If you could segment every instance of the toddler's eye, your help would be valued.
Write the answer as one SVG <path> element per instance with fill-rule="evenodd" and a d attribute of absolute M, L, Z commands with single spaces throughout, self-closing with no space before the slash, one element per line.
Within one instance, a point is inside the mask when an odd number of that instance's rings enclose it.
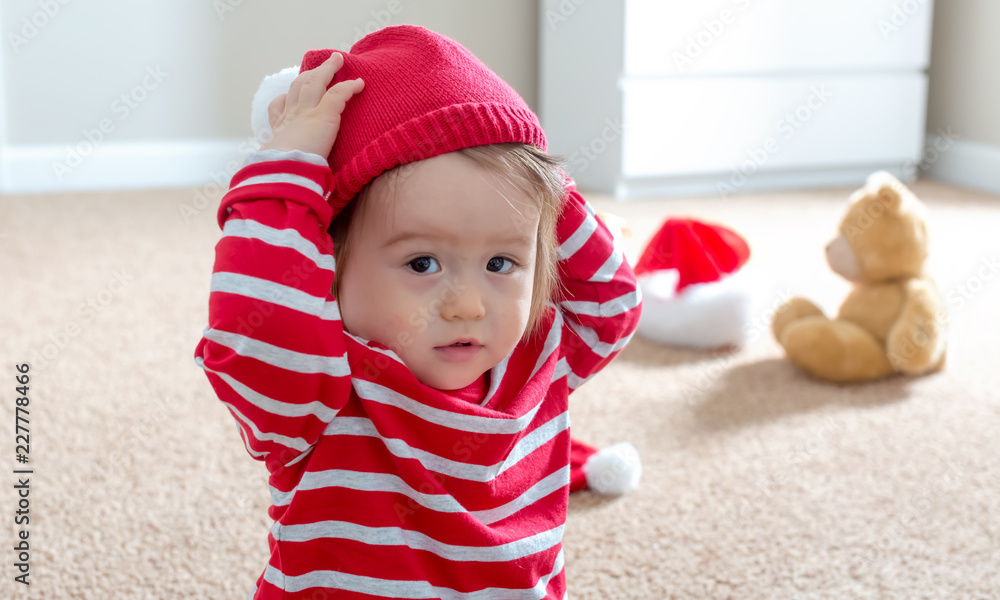
<path fill-rule="evenodd" d="M 411 269 L 418 273 L 425 274 L 440 271 L 440 266 L 435 258 L 427 256 L 421 256 L 409 261 L 407 264 Z M 437 265 L 437 270 L 431 270 L 433 265 Z"/>
<path fill-rule="evenodd" d="M 490 259 L 487 266 L 488 270 L 493 272 L 504 273 L 510 270 L 514 265 L 513 261 L 503 257 L 497 256 Z M 504 269 L 504 262 L 506 262 L 508 266 Z"/>

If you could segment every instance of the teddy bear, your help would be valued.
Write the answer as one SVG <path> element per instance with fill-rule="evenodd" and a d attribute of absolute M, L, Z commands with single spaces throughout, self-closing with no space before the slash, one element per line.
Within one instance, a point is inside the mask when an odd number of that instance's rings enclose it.
<path fill-rule="evenodd" d="M 928 237 L 925 207 L 911 191 L 886 171 L 870 175 L 865 185 L 850 196 L 848 209 L 839 227 L 839 235 L 826 246 L 826 258 L 831 269 L 853 283 L 853 288 L 842 304 L 836 318 L 830 319 L 810 301 L 799 297 L 791 298 L 775 312 L 771 330 L 791 362 L 813 377 L 832 382 L 849 383 L 886 377 L 895 373 L 923 374 L 937 371 L 944 367 L 946 346 L 946 317 L 943 298 L 925 269 L 928 253 Z"/>

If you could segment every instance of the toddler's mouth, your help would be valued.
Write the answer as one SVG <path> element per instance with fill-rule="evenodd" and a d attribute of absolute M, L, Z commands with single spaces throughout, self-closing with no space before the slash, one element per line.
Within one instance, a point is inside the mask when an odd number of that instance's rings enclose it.
<path fill-rule="evenodd" d="M 475 338 L 465 338 L 454 341 L 450 344 L 436 347 L 435 349 L 438 353 L 437 356 L 446 361 L 451 362 L 463 362 L 471 360 L 480 354 L 483 347 Z"/>
<path fill-rule="evenodd" d="M 460 338 L 447 345 L 438 346 L 444 348 L 458 347 L 479 346 L 481 345 L 477 339 L 473 338 Z"/>

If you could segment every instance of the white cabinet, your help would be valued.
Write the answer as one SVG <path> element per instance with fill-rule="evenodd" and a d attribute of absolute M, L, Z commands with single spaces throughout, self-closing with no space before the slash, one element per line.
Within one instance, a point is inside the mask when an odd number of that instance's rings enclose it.
<path fill-rule="evenodd" d="M 650 194 L 690 193 L 715 194 L 774 187 L 859 184 L 872 170 L 885 169 L 907 179 L 923 147 L 926 106 L 926 69 L 929 59 L 932 0 L 709 0 L 697 3 L 680 0 L 541 0 L 540 118 L 552 152 L 567 157 L 570 173 L 580 186 L 624 198 Z"/>

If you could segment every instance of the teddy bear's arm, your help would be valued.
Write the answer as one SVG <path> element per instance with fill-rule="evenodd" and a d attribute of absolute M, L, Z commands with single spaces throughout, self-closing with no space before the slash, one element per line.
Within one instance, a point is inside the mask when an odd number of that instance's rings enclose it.
<path fill-rule="evenodd" d="M 895 369 L 902 372 L 916 374 L 935 368 L 942 361 L 945 348 L 945 322 L 943 316 L 943 304 L 932 282 L 921 279 L 912 279 L 906 283 L 906 297 L 899 318 L 890 330 L 886 343 L 887 354 Z"/>

